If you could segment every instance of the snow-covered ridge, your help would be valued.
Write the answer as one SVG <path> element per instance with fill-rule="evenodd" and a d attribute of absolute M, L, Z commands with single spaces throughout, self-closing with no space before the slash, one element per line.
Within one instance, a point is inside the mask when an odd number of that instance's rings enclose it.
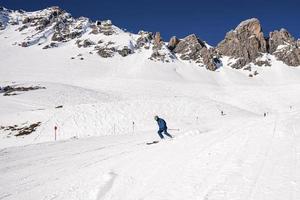
<path fill-rule="evenodd" d="M 57 48 L 55 47 L 65 46 L 89 49 L 89 53 L 98 55 L 103 58 L 110 58 L 118 55 L 126 57 L 132 54 L 138 54 L 141 59 L 147 59 L 167 63 L 171 63 L 175 60 L 181 62 L 192 62 L 196 66 L 204 67 L 212 71 L 216 70 L 224 65 L 223 60 L 224 56 L 229 56 L 234 62 L 229 64 L 231 67 L 240 69 L 244 68 L 248 69 L 253 64 L 257 66 L 271 66 L 272 64 L 267 60 L 263 60 L 262 53 L 272 54 L 279 60 L 290 66 L 300 66 L 300 54 L 299 43 L 284 29 L 270 33 L 269 39 L 264 38 L 259 20 L 255 18 L 249 19 L 242 22 L 237 26 L 235 30 L 226 34 L 226 38 L 216 47 L 211 46 L 194 34 L 192 34 L 182 39 L 172 37 L 168 43 L 164 42 L 161 37 L 159 31 L 154 34 L 150 32 L 142 31 L 136 34 L 125 31 L 113 25 L 110 20 L 98 20 L 94 22 L 85 17 L 73 18 L 71 14 L 57 7 L 52 7 L 33 12 L 26 12 L 22 10 L 13 11 L 1 7 L 0 12 L 0 31 L 9 31 L 18 33 L 16 38 L 13 44 L 25 47 L 38 46 L 42 49 Z M 279 52 L 275 52 L 279 46 L 288 42 L 291 45 Z M 255 62 L 257 58 L 261 62 Z"/>
<path fill-rule="evenodd" d="M 125 32 L 112 24 L 110 20 L 92 22 L 88 18 L 82 17 L 75 19 L 67 12 L 57 7 L 51 7 L 46 9 L 34 12 L 14 11 L 2 8 L 1 13 L 1 22 L 3 31 L 9 29 L 19 33 L 19 36 L 15 42 L 15 44 L 24 47 L 29 47 L 35 45 L 41 46 L 41 48 L 46 49 L 56 47 L 63 45 L 70 45 L 77 44 L 78 48 L 88 48 L 99 51 L 105 57 L 104 53 L 111 49 L 113 52 L 118 52 L 123 56 L 127 55 L 132 52 L 135 45 L 137 36 L 133 34 Z M 112 56 L 112 54 L 107 53 L 106 56 Z"/>

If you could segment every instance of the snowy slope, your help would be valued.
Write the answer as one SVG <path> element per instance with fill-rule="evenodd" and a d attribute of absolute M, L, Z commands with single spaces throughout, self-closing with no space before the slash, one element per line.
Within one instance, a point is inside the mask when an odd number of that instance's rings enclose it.
<path fill-rule="evenodd" d="M 67 41 L 54 48 L 42 50 L 40 44 L 24 48 L 17 45 L 28 36 L 15 31 L 15 25 L 7 25 L 5 30 L 0 31 L 0 86 L 9 86 L 19 87 L 40 86 L 46 88 L 24 92 L 19 92 L 18 95 L 3 96 L 4 92 L 0 92 L 0 126 L 24 126 L 38 122 L 42 122 L 36 131 L 28 135 L 15 137 L 16 132 L 0 129 L 0 199 L 92 199 L 146 199 L 202 199 L 209 200 L 288 199 L 295 200 L 300 198 L 299 146 L 300 94 L 300 69 L 287 66 L 270 55 L 266 55 L 271 61 L 272 67 L 251 66 L 260 74 L 251 78 L 248 71 L 233 69 L 227 66 L 228 58 L 222 57 L 223 66 L 213 73 L 193 63 L 175 59 L 168 63 L 148 59 L 152 53 L 151 49 L 133 49 L 137 52 L 124 57 L 116 53 L 112 58 L 106 59 L 94 54 L 93 47 L 79 48 L 74 41 Z M 138 35 L 125 32 L 115 26 L 116 35 L 91 35 L 87 27 L 82 34 L 81 39 L 89 39 L 95 42 L 102 40 L 106 44 L 113 41 L 115 49 L 136 45 Z M 171 128 L 170 133 L 176 137 L 147 147 L 146 142 L 158 140 L 156 123 L 153 119 L 154 115 L 162 116 Z M 14 13 L 14 19 L 38 13 Z M 54 126 L 58 126 L 57 141 L 54 141 Z M 45 45 L 50 43 L 46 40 L 38 40 Z M 2 21 L 10 20 L 4 16 L 0 16 Z M 82 18 L 84 23 L 92 23 L 87 20 Z M 39 14 L 48 15 L 45 10 Z M 74 21 L 75 28 L 78 21 Z"/>

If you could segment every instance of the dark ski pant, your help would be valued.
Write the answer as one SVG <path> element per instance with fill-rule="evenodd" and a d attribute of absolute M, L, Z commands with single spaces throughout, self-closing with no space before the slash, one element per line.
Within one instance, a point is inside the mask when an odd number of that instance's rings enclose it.
<path fill-rule="evenodd" d="M 167 132 L 167 129 L 163 129 L 165 130 L 159 130 L 158 133 L 161 139 L 164 139 L 164 137 L 162 133 L 164 132 L 164 136 L 165 135 L 171 138 L 173 137 Z"/>

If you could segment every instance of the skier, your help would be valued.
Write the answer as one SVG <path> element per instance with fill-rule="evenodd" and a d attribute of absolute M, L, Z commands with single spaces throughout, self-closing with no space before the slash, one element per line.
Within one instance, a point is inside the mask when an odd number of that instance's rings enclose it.
<path fill-rule="evenodd" d="M 167 137 L 173 138 L 167 131 L 168 127 L 167 129 L 167 125 L 164 119 L 160 118 L 157 116 L 154 117 L 155 121 L 157 121 L 159 128 L 158 133 L 161 139 L 164 139 L 164 136 L 161 134 L 164 133 L 164 135 L 169 136 Z"/>

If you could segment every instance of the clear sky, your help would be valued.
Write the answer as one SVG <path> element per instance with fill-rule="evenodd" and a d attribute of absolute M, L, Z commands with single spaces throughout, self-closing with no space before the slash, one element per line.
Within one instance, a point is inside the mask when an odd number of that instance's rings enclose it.
<path fill-rule="evenodd" d="M 27 11 L 31 11 L 45 8 L 51 6 L 56 5 L 71 13 L 75 17 L 83 16 L 91 18 L 92 20 L 101 19 L 99 20 L 111 19 L 115 25 L 135 33 L 139 30 L 145 30 L 154 32 L 159 31 L 166 42 L 171 36 L 175 35 L 181 38 L 189 34 L 194 33 L 211 45 L 215 45 L 222 40 L 227 32 L 239 24 L 240 21 L 250 18 L 257 17 L 261 22 L 266 37 L 270 31 L 284 27 L 296 38 L 300 38 L 300 0 L 202 0 L 0 0 L 0 5 L 10 9 L 23 9 Z"/>

